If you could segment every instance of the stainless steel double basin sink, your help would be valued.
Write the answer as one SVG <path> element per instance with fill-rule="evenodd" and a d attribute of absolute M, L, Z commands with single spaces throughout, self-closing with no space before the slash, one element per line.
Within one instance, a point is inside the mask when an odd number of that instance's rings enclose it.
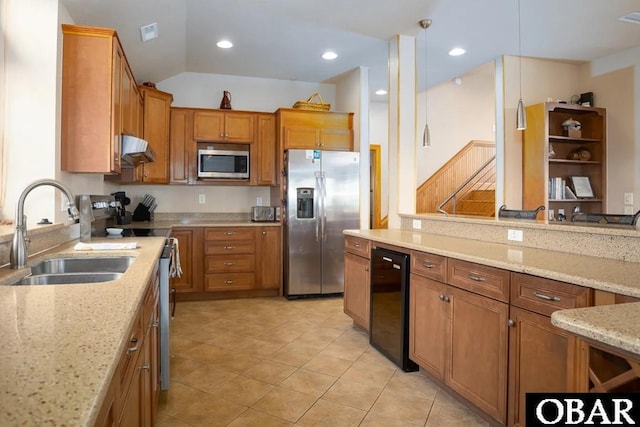
<path fill-rule="evenodd" d="M 87 283 L 99 283 L 119 279 L 134 261 L 136 257 L 128 256 L 111 256 L 107 257 L 67 257 L 47 259 L 40 262 L 31 267 L 31 274 L 16 282 L 12 285 L 47 285 L 64 284 Z"/>

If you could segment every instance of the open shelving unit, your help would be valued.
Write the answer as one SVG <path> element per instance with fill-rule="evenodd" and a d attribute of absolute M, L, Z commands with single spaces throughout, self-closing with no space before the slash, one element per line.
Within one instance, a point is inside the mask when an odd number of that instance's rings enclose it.
<path fill-rule="evenodd" d="M 542 103 L 526 107 L 527 120 L 528 124 L 523 136 L 523 209 L 534 209 L 541 205 L 545 207 L 549 215 L 557 216 L 560 209 L 564 210 L 565 216 L 569 219 L 573 209 L 578 208 L 580 212 L 597 213 L 605 212 L 606 188 L 606 112 L 605 108 L 587 107 L 572 104 Z M 587 177 L 593 193 L 593 197 L 573 199 L 561 184 L 557 187 L 560 191 L 551 191 L 554 178 L 558 179 L 576 193 L 570 177 Z M 568 135 L 562 124 L 567 118 L 576 120 L 581 123 L 580 135 Z M 579 149 L 586 149 L 590 154 L 589 159 L 577 160 L 571 159 L 571 154 Z"/>

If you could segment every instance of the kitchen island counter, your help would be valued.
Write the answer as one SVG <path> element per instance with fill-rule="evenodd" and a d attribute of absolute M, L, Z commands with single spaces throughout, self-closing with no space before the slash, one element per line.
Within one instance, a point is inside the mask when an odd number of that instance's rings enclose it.
<path fill-rule="evenodd" d="M 125 346 L 125 340 L 166 240 L 160 237 L 148 237 L 143 239 L 123 238 L 117 242 L 138 242 L 136 250 L 76 251 L 72 249 L 77 241 L 69 242 L 38 257 L 43 259 L 61 255 L 70 256 L 136 256 L 135 260 L 120 279 L 108 282 L 88 284 L 15 286 L 6 285 L 27 274 L 27 269 L 13 270 L 6 268 L 0 269 L 0 340 L 3 344 L 0 348 L 0 425 L 61 425 L 78 426 L 93 425 Z M 93 238 L 92 242 L 113 242 L 113 240 Z M 30 264 L 38 259 L 32 258 Z"/>
<path fill-rule="evenodd" d="M 640 263 L 511 245 L 397 229 L 384 230 L 345 230 L 344 234 L 399 247 L 417 250 L 532 275 L 579 285 L 594 289 L 640 298 Z M 582 337 L 606 344 L 640 356 L 640 303 L 622 304 L 555 311 L 552 316 L 553 324 Z"/>

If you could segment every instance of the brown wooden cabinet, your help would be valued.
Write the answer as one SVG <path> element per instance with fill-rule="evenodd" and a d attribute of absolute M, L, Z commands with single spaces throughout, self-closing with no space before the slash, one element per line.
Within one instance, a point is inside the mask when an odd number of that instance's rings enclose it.
<path fill-rule="evenodd" d="M 156 155 L 156 159 L 154 162 L 142 164 L 139 167 L 141 175 L 141 182 L 148 183 L 165 184 L 169 182 L 170 178 L 170 151 L 169 142 L 170 120 L 170 105 L 173 99 L 171 94 L 152 88 L 141 85 L 139 89 L 142 94 L 143 100 L 143 138 L 150 144 Z"/>
<path fill-rule="evenodd" d="M 552 209 L 557 217 L 559 209 L 563 209 L 568 219 L 574 207 L 578 207 L 581 212 L 606 213 L 606 130 L 607 122 L 605 109 L 568 104 L 542 103 L 526 107 L 527 125 L 523 135 L 523 209 L 535 209 L 540 206 L 545 206 L 547 212 Z M 558 178 L 575 193 L 571 180 L 571 176 L 588 177 L 593 193 L 593 198 L 572 199 L 570 194 L 560 185 L 557 191 L 550 184 L 550 180 Z M 567 133 L 562 124 L 569 119 L 577 120 L 582 125 L 578 135 Z M 578 155 L 578 149 L 585 150 L 590 154 Z"/>
<path fill-rule="evenodd" d="M 272 226 L 258 227 L 257 234 L 257 258 L 259 265 L 258 269 L 260 276 L 259 284 L 262 289 L 274 289 L 281 293 L 282 283 L 282 261 L 281 228 Z"/>
<path fill-rule="evenodd" d="M 135 427 L 156 425 L 156 418 L 160 388 L 159 333 L 158 329 L 159 313 L 159 298 L 158 269 L 156 268 L 147 286 L 143 301 L 136 312 L 135 319 L 126 340 L 126 345 L 99 411 L 95 426 L 128 426 Z"/>
<path fill-rule="evenodd" d="M 181 268 L 183 273 L 181 277 L 173 277 L 170 281 L 170 288 L 174 289 L 179 293 L 191 293 L 202 292 L 203 288 L 203 228 L 199 227 L 177 227 L 172 230 L 171 236 L 177 238 L 179 246 Z"/>
<path fill-rule="evenodd" d="M 257 161 L 252 161 L 251 170 L 251 178 L 252 184 L 259 185 L 268 185 L 270 186 L 277 185 L 276 162 L 276 122 L 274 114 L 265 114 L 261 113 L 257 114 L 256 141 L 251 148 L 251 158 Z"/>
<path fill-rule="evenodd" d="M 196 110 L 194 113 L 194 121 L 193 136 L 195 141 L 208 142 L 226 142 L 249 143 L 254 141 L 254 133 L 255 113 L 249 112 L 222 110 Z"/>
<path fill-rule="evenodd" d="M 170 108 L 170 183 L 188 184 L 192 184 L 197 177 L 196 164 L 197 146 L 193 140 L 193 110 L 184 108 Z"/>
<path fill-rule="evenodd" d="M 205 228 L 204 247 L 204 291 L 246 290 L 256 288 L 255 276 L 256 272 L 256 231 L 255 227 L 247 228 Z"/>
<path fill-rule="evenodd" d="M 345 240 L 344 283 L 344 312 L 352 318 L 355 324 L 368 331 L 370 322 L 370 241 L 346 235 Z"/>
<path fill-rule="evenodd" d="M 280 109 L 276 111 L 278 135 L 282 150 L 298 148 L 303 149 L 342 150 L 348 151 L 353 149 L 353 113 L 343 113 L 294 109 Z"/>
<path fill-rule="evenodd" d="M 61 167 L 62 171 L 113 174 L 119 174 L 121 169 L 121 135 L 126 134 L 140 136 L 138 122 L 139 94 L 123 49 L 115 30 L 63 24 L 62 82 L 61 125 Z"/>
<path fill-rule="evenodd" d="M 509 338 L 510 342 L 509 361 L 509 403 L 508 424 L 514 426 L 525 426 L 525 395 L 531 392 L 552 393 L 570 392 L 574 391 L 577 341 L 571 334 L 551 324 L 550 315 L 556 310 L 589 306 L 592 294 L 588 288 L 519 273 L 511 273 L 511 304 Z"/>

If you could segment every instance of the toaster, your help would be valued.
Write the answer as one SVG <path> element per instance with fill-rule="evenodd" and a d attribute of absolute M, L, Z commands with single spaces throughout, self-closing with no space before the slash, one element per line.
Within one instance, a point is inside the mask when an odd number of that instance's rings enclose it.
<path fill-rule="evenodd" d="M 251 221 L 258 222 L 271 222 L 280 220 L 280 208 L 271 206 L 255 206 L 251 208 Z"/>

